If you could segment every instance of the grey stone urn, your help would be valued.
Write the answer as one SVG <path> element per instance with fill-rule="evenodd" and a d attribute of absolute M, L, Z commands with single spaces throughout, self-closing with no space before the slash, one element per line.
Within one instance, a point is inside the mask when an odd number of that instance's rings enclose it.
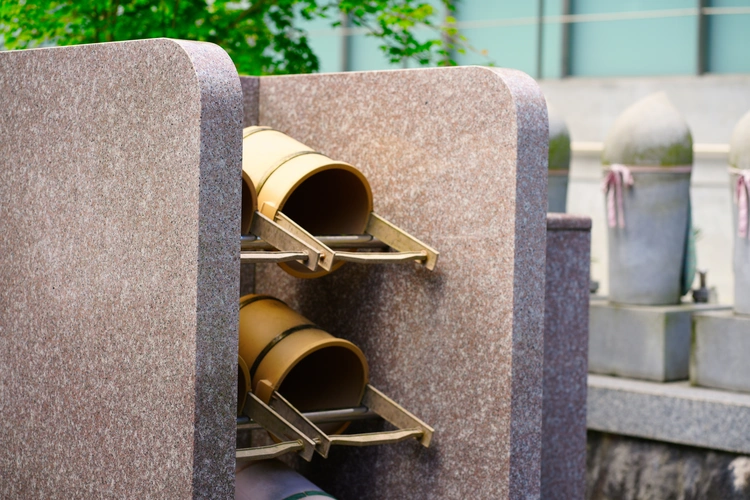
<path fill-rule="evenodd" d="M 569 172 L 571 153 L 569 132 L 566 123 L 558 113 L 552 107 L 548 106 L 549 134 L 548 188 L 548 212 L 566 212 L 566 208 Z"/>
<path fill-rule="evenodd" d="M 607 208 L 609 260 L 610 302 L 638 305 L 663 305 L 680 303 L 680 297 L 688 291 L 692 281 L 691 266 L 694 274 L 694 247 L 688 252 L 690 225 L 690 168 L 693 162 L 692 135 L 686 122 L 664 93 L 657 93 L 640 100 L 625 110 L 617 119 L 605 142 L 602 160 L 605 180 L 612 181 L 604 203 Z M 627 174 L 609 174 L 614 165 L 625 166 Z M 620 187 L 614 186 L 613 175 L 619 175 Z"/>
<path fill-rule="evenodd" d="M 730 184 L 732 192 L 732 206 L 734 226 L 734 255 L 733 259 L 734 277 L 734 293 L 735 301 L 734 310 L 736 314 L 750 315 L 750 228 L 744 236 L 738 235 L 739 211 L 737 189 L 740 171 L 750 171 L 750 111 L 743 116 L 734 129 L 730 143 L 729 163 L 730 167 Z"/>

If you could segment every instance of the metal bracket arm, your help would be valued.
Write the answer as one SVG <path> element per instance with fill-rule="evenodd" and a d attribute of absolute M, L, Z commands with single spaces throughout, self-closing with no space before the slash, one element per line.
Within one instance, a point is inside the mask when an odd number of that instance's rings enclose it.
<path fill-rule="evenodd" d="M 370 385 L 366 385 L 362 403 L 368 410 L 368 415 L 382 418 L 395 426 L 396 430 L 358 434 L 340 435 L 327 435 L 308 418 L 315 414 L 304 415 L 300 412 L 278 392 L 274 391 L 271 397 L 269 410 L 279 419 L 284 422 L 284 426 L 288 426 L 307 438 L 309 443 L 313 443 L 314 451 L 327 459 L 331 446 L 335 445 L 344 446 L 368 446 L 394 443 L 413 438 L 418 439 L 423 446 L 428 447 L 434 432 L 432 428 L 379 391 Z M 327 421 L 347 421 L 347 411 L 335 410 L 329 413 L 339 412 L 338 416 Z M 269 431 L 274 432 L 264 422 L 256 421 Z"/>
<path fill-rule="evenodd" d="M 439 254 L 437 251 L 380 216 L 372 212 L 369 219 L 365 232 L 371 235 L 399 252 L 414 252 L 423 253 L 424 266 L 429 270 L 434 270 Z"/>
<path fill-rule="evenodd" d="M 254 215 L 250 232 L 275 248 L 282 251 L 274 257 L 271 253 L 251 252 L 241 252 L 241 260 L 247 262 L 283 262 L 291 260 L 298 260 L 311 270 L 315 270 L 319 264 L 321 254 L 316 247 L 303 238 L 298 237 L 295 233 L 284 228 L 261 213 L 256 211 Z"/>
<path fill-rule="evenodd" d="M 287 439 L 288 441 L 266 447 L 238 450 L 238 459 L 243 458 L 247 460 L 257 460 L 265 458 L 271 458 L 290 451 L 300 451 L 300 455 L 307 461 L 311 460 L 315 450 L 316 444 L 311 438 L 304 434 L 261 400 L 253 393 L 249 391 L 245 409 L 246 415 L 262 426 L 273 435 L 280 439 Z M 294 446 L 289 442 L 301 444 L 302 449 Z M 266 455 L 262 454 L 265 449 Z M 239 456 L 242 451 L 243 457 Z"/>

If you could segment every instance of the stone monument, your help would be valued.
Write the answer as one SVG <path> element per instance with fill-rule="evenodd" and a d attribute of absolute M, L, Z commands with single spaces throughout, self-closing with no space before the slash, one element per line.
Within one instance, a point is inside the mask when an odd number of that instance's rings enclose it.
<path fill-rule="evenodd" d="M 0 498 L 60 498 L 91 497 L 149 498 L 234 497 L 238 307 L 242 93 L 236 70 L 226 52 L 212 44 L 156 39 L 144 41 L 0 52 L 0 93 L 4 96 L 0 119 L 0 233 L 0 489 Z"/>
<path fill-rule="evenodd" d="M 380 498 L 540 497 L 542 464 L 546 207 L 545 190 L 548 137 L 545 103 L 537 84 L 522 72 L 478 67 L 240 79 L 226 53 L 214 44 L 154 40 L 0 53 L 0 89 L 5 98 L 0 120 L 2 262 L 0 275 L 0 497 L 232 497 L 234 493 L 241 188 L 242 112 L 246 121 L 274 127 L 319 150 L 358 165 L 372 183 L 378 212 L 437 246 L 442 260 L 435 273 L 411 266 L 348 266 L 319 280 L 299 280 L 268 264 L 245 269 L 245 290 L 277 294 L 304 315 L 361 346 L 371 365 L 371 381 L 435 426 L 435 444 L 426 449 L 409 442 L 375 448 L 336 449 L 327 460 L 314 461 L 303 471 L 326 491 L 345 497 Z"/>
<path fill-rule="evenodd" d="M 429 449 L 410 442 L 378 447 L 332 449 L 328 459 L 296 463 L 297 468 L 325 491 L 342 498 L 398 498 L 539 497 L 541 487 L 545 245 L 546 225 L 546 160 L 548 141 L 545 102 L 535 82 L 523 73 L 511 70 L 466 67 L 454 68 L 250 78 L 241 78 L 246 94 L 245 123 L 270 126 L 331 157 L 359 167 L 372 186 L 375 211 L 440 250 L 440 262 L 433 273 L 411 265 L 369 266 L 350 264 L 327 276 L 309 280 L 293 278 L 274 265 L 255 265 L 255 292 L 277 296 L 311 321 L 361 347 L 370 364 L 370 382 L 436 429 Z"/>
<path fill-rule="evenodd" d="M 680 298 L 690 290 L 695 270 L 695 249 L 690 218 L 690 180 L 693 160 L 692 137 L 686 121 L 664 93 L 657 93 L 640 100 L 624 111 L 616 121 L 606 140 L 602 159 L 606 167 L 604 182 L 608 226 L 609 266 L 609 300 L 592 300 L 590 314 L 589 368 L 591 372 L 662 381 L 684 379 L 688 376 L 692 312 L 716 308 L 713 304 L 682 304 Z"/>

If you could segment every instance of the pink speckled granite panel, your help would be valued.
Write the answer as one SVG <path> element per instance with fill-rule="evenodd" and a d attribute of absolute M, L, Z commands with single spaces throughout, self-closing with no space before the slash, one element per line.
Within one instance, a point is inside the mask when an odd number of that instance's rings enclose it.
<path fill-rule="evenodd" d="M 241 86 L 243 94 L 243 127 L 253 126 L 258 124 L 259 114 L 259 94 L 260 78 L 256 77 L 244 76 L 241 79 Z"/>
<path fill-rule="evenodd" d="M 586 408 L 587 380 L 590 243 L 591 218 L 565 214 L 548 214 L 547 231 L 544 367 L 544 394 L 542 464 L 542 498 L 566 500 L 586 497 Z"/>
<path fill-rule="evenodd" d="M 238 76 L 227 54 L 216 45 L 159 39 L 154 40 L 0 53 L 0 163 L 0 429 L 0 498 L 72 498 L 95 497 L 146 498 L 232 497 L 234 476 L 234 419 L 239 278 L 239 244 L 242 96 Z"/>
<path fill-rule="evenodd" d="M 294 280 L 275 266 L 256 266 L 256 292 L 278 295 L 313 321 L 361 346 L 370 362 L 372 382 L 437 429 L 431 448 L 424 449 L 413 443 L 364 449 L 337 449 L 328 460 L 316 460 L 306 469 L 315 483 L 340 498 L 536 498 L 540 494 L 546 185 L 547 126 L 545 102 L 534 80 L 517 71 L 466 67 L 454 68 L 260 78 L 260 124 L 277 128 L 314 148 L 360 167 L 372 184 L 376 212 L 428 242 L 442 253 L 435 273 L 414 265 L 366 266 L 349 264 L 330 276 L 315 280 Z"/>

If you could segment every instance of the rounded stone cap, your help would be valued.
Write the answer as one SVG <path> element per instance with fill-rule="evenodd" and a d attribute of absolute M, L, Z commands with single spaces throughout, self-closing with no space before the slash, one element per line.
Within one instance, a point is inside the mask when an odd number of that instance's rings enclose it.
<path fill-rule="evenodd" d="M 628 165 L 661 166 L 690 165 L 693 161 L 693 144 L 691 132 L 686 121 L 664 92 L 660 92 L 648 96 L 638 101 L 625 110 L 616 120 L 605 142 L 602 158 L 602 164 L 611 164 L 618 163 Z"/>
<path fill-rule="evenodd" d="M 740 169 L 750 169 L 750 110 L 742 117 L 734 128 L 730 142 L 729 159 L 730 166 Z"/>
<path fill-rule="evenodd" d="M 569 169 L 571 153 L 570 144 L 570 135 L 566 124 L 562 117 L 555 109 L 548 105 L 549 139 L 549 160 L 548 165 L 549 169 L 554 169 L 565 170 Z"/>

